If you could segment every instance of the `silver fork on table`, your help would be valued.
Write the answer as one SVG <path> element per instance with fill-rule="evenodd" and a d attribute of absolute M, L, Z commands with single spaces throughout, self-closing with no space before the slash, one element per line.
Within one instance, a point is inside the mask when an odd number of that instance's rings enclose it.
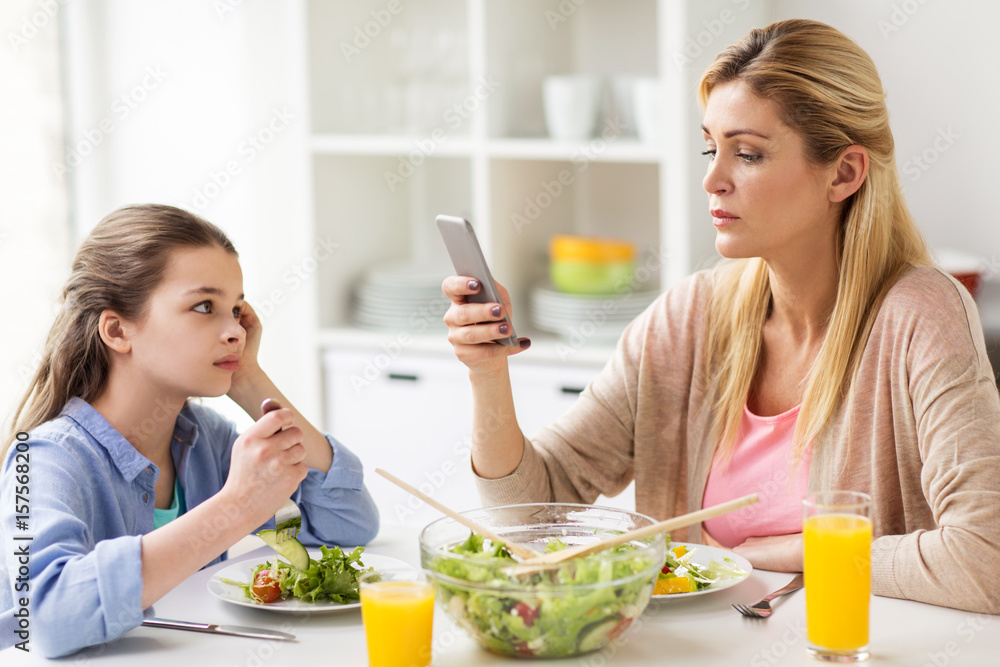
<path fill-rule="evenodd" d="M 301 526 L 301 510 L 294 501 L 289 498 L 279 509 L 274 516 L 276 531 L 275 541 L 279 544 L 289 538 L 296 538 Z M 268 397 L 261 405 L 262 416 L 270 412 L 282 408 L 281 403 Z"/>
<path fill-rule="evenodd" d="M 759 602 L 750 606 L 739 604 L 733 604 L 732 607 L 745 616 L 757 618 L 766 618 L 770 616 L 772 612 L 771 601 L 778 597 L 783 596 L 798 590 L 803 587 L 804 583 L 803 574 L 799 573 L 791 582 L 784 587 L 766 596 Z"/>

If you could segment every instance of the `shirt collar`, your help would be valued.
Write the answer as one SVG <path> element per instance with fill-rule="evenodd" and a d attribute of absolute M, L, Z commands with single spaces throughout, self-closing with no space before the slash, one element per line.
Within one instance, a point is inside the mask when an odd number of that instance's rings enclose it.
<path fill-rule="evenodd" d="M 106 449 L 115 465 L 124 478 L 131 482 L 143 471 L 153 465 L 148 459 L 139 453 L 131 443 L 118 431 L 89 403 L 78 397 L 72 397 L 60 413 L 78 424 L 95 441 Z M 189 406 L 185 405 L 179 414 L 175 426 L 173 437 L 185 446 L 193 445 L 197 437 L 197 426 L 191 415 Z"/>

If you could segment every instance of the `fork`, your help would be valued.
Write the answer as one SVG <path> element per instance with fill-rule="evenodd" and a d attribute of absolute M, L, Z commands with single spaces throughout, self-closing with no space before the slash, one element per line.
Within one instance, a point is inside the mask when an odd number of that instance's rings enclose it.
<path fill-rule="evenodd" d="M 803 574 L 799 573 L 791 582 L 784 587 L 766 596 L 759 602 L 750 606 L 739 604 L 733 604 L 732 607 L 746 617 L 761 618 L 766 618 L 770 616 L 773 611 L 770 602 L 778 597 L 783 596 L 798 590 L 804 586 Z"/>
<path fill-rule="evenodd" d="M 275 541 L 278 545 L 287 539 L 297 537 L 301 524 L 301 510 L 293 500 L 289 499 L 280 507 L 274 516 L 276 531 Z M 274 399 L 268 398 L 263 401 L 261 408 L 262 416 L 270 412 L 282 408 L 281 404 Z"/>

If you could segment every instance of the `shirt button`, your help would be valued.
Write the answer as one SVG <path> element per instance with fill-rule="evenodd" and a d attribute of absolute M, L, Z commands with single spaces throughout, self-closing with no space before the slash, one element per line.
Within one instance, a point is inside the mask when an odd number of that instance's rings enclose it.
<path fill-rule="evenodd" d="M 148 502 L 148 493 L 144 493 L 143 496 L 143 500 L 144 502 Z"/>

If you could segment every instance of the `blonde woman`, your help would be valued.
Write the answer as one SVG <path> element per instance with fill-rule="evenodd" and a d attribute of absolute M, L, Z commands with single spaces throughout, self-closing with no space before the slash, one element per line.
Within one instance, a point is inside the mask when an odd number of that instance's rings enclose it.
<path fill-rule="evenodd" d="M 507 334 L 497 322 L 509 304 L 466 304 L 479 285 L 465 277 L 449 277 L 442 287 L 453 302 L 445 318 L 457 357 L 468 366 L 474 397 L 473 465 L 485 503 L 561 500 L 592 503 L 599 494 L 616 495 L 634 478 L 637 510 L 661 519 L 760 490 L 761 504 L 694 528 L 688 538 L 731 547 L 762 569 L 797 571 L 802 569 L 801 498 L 808 492 L 829 489 L 858 490 L 873 495 L 872 589 L 876 594 L 1000 614 L 1000 407 L 975 303 L 961 285 L 933 265 L 902 197 L 884 95 L 876 69 L 867 54 L 839 31 L 820 23 L 793 19 L 757 29 L 721 53 L 702 78 L 699 91 L 708 168 L 703 182 L 723 262 L 714 269 L 695 274 L 657 299 L 624 333 L 611 360 L 565 415 L 529 440 L 522 435 L 514 413 L 506 356 L 526 349 L 484 344 Z M 480 428 L 501 410 L 501 429 Z"/>

